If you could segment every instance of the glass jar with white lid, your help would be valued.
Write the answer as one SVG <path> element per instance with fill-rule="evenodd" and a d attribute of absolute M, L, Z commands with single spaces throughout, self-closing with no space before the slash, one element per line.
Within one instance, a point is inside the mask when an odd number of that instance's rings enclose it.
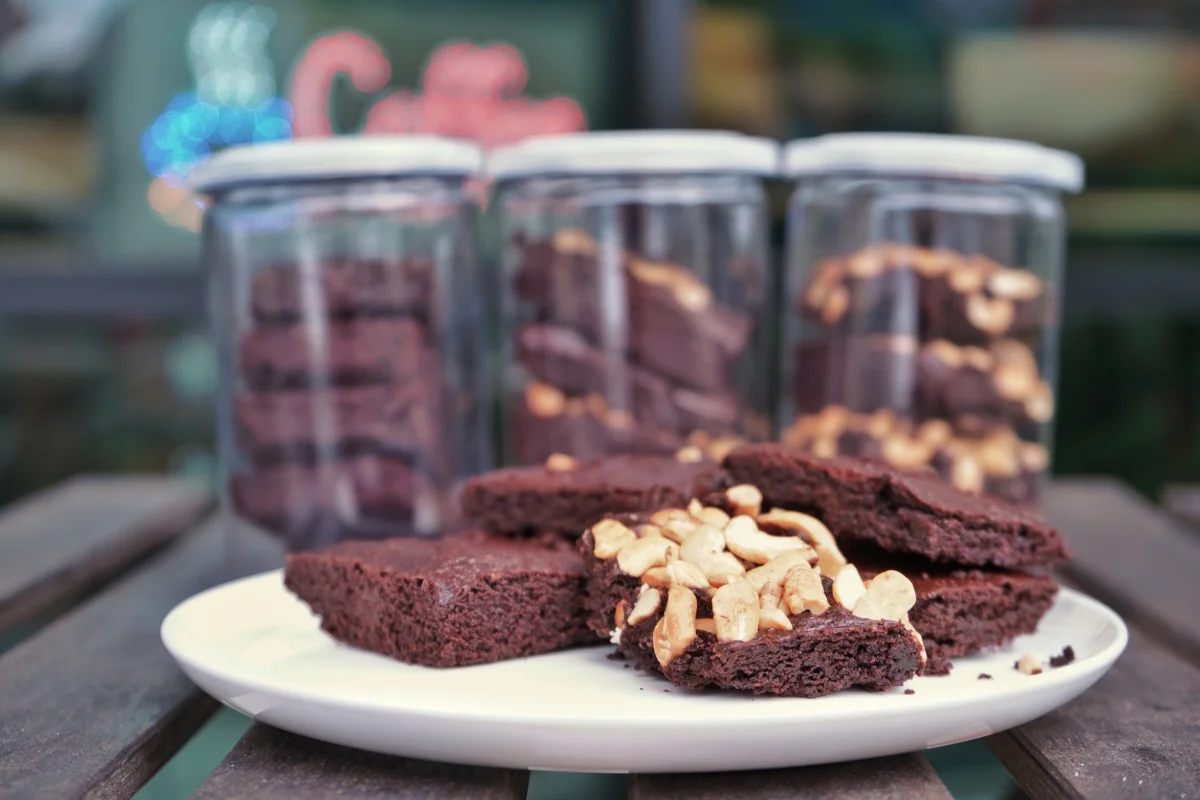
<path fill-rule="evenodd" d="M 789 246 L 784 278 L 783 392 L 777 422 L 781 439 L 823 455 L 868 455 L 905 469 L 935 468 L 962 490 L 990 493 L 1020 503 L 1035 504 L 1050 460 L 1048 445 L 1053 420 L 1065 230 L 1062 194 L 1082 189 L 1084 167 L 1075 155 L 1025 142 L 958 136 L 902 134 L 840 134 L 793 142 L 785 149 L 783 172 L 796 183 L 789 209 Z"/>
<path fill-rule="evenodd" d="M 195 188 L 212 199 L 205 217 L 203 257 L 211 285 L 211 323 L 219 364 L 217 425 L 222 504 L 233 531 L 245 522 L 266 530 L 294 551 L 317 548 L 342 539 L 437 534 L 455 522 L 454 490 L 462 479 L 492 466 L 489 385 L 475 252 L 477 203 L 465 188 L 480 172 L 483 154 L 470 144 L 434 137 L 350 137 L 238 147 L 217 154 L 197 170 Z"/>
<path fill-rule="evenodd" d="M 667 454 L 684 450 L 684 457 L 719 456 L 739 441 L 769 436 L 767 347 L 769 274 L 766 239 L 768 211 L 764 181 L 778 170 L 777 144 L 734 133 L 692 131 L 590 133 L 537 138 L 492 153 L 489 171 L 496 183 L 505 253 L 500 292 L 504 415 L 503 458 L 509 463 L 538 463 L 557 452 L 579 457 L 628 453 Z"/>

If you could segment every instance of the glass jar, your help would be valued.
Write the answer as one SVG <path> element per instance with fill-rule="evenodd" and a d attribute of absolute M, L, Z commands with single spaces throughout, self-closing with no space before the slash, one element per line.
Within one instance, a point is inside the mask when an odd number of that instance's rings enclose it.
<path fill-rule="evenodd" d="M 1060 194 L 1081 189 L 1084 169 L 1076 156 L 1029 143 L 968 137 L 897 134 L 844 134 L 790 143 L 784 155 L 784 173 L 798 181 L 790 206 L 788 259 L 784 293 L 783 397 L 778 421 L 781 439 L 823 456 L 843 454 L 878 457 L 901 469 L 935 468 L 961 490 L 990 493 L 1019 503 L 1035 504 L 1051 457 L 1047 448 L 1053 417 L 1065 226 Z"/>
<path fill-rule="evenodd" d="M 290 551 L 318 548 L 342 539 L 436 534 L 454 521 L 453 492 L 462 478 L 491 467 L 490 409 L 475 258 L 476 203 L 463 192 L 466 180 L 480 171 L 482 156 L 474 146 L 434 137 L 345 137 L 234 148 L 216 155 L 199 169 L 195 185 L 213 201 L 204 221 L 204 261 L 210 277 L 212 330 L 219 361 L 217 428 L 223 507 L 233 523 L 251 523 L 280 538 Z"/>
<path fill-rule="evenodd" d="M 555 452 L 581 457 L 622 453 L 687 453 L 718 455 L 742 440 L 769 436 L 767 344 L 771 326 L 765 316 L 769 289 L 766 246 L 767 206 L 764 179 L 777 171 L 778 147 L 772 142 L 726 132 L 622 132 L 579 134 L 534 139 L 493 153 L 490 172 L 496 178 L 505 251 L 500 297 L 505 418 L 501 457 L 509 464 L 539 463 Z"/>

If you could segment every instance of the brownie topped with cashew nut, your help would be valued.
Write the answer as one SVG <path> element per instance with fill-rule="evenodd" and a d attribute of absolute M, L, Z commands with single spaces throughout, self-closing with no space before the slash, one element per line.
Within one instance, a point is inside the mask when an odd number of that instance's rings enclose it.
<path fill-rule="evenodd" d="M 889 553 L 920 556 L 934 562 L 1013 569 L 1056 566 L 1069 560 L 1070 552 L 1065 538 L 1034 511 L 988 496 L 963 493 L 930 470 L 907 472 L 877 461 L 844 457 L 822 458 L 795 447 L 773 443 L 743 445 L 730 453 L 722 464 L 732 480 L 757 485 L 770 506 L 817 514 L 843 542 L 871 544 Z"/>
<path fill-rule="evenodd" d="M 865 584 L 855 567 L 847 563 L 830 532 L 816 518 L 791 512 L 762 511 L 762 494 L 751 485 L 736 485 L 707 497 L 712 506 L 694 500 L 685 507 L 608 517 L 590 527 L 577 543 L 588 574 L 588 624 L 595 633 L 606 634 L 640 669 L 660 673 L 676 685 L 691 688 L 713 686 L 762 694 L 815 697 L 854 687 L 880 691 L 900 685 L 919 672 L 926 659 L 923 641 L 906 616 L 917 600 L 911 581 L 896 571 L 883 571 Z"/>

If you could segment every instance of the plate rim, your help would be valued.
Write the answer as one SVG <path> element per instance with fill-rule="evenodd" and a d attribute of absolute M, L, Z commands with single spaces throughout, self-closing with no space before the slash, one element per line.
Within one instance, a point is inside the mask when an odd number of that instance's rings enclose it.
<path fill-rule="evenodd" d="M 512 711 L 496 711 L 481 707 L 470 709 L 435 709 L 391 704 L 355 698 L 333 696 L 308 688 L 277 682 L 228 667 L 223 663 L 199 662 L 186 656 L 187 647 L 179 644 L 180 635 L 171 629 L 188 607 L 213 594 L 244 584 L 276 579 L 283 592 L 282 569 L 275 569 L 223 583 L 198 593 L 177 604 L 163 619 L 159 635 L 169 654 L 186 673 L 194 669 L 224 683 L 236 685 L 244 691 L 264 693 L 289 702 L 298 702 L 364 713 L 403 714 L 410 717 L 434 720 L 466 720 L 515 723 Z M 1096 654 L 1041 674 L 1036 687 L 1020 684 L 989 686 L 987 700 L 997 702 L 1028 695 L 1032 687 L 1041 693 L 1081 681 L 1094 673 L 1097 681 L 1114 664 L 1128 645 L 1129 629 L 1120 615 L 1103 603 L 1075 589 L 1060 585 L 1060 595 L 1083 605 L 1115 626 L 1114 639 Z M 805 722 L 869 718 L 884 721 L 915 712 L 911 704 L 898 701 L 904 695 L 885 692 L 874 695 L 883 701 L 867 710 L 820 706 L 813 702 L 827 698 L 804 698 L 760 697 L 732 691 L 719 694 L 731 697 L 743 696 L 748 703 L 753 699 L 790 710 L 768 718 L 761 715 L 732 716 L 722 720 L 722 730 L 756 726 L 802 716 Z M 631 718 L 617 713 L 577 717 L 570 721 L 592 730 L 627 726 Z M 971 697 L 949 696 L 924 698 L 919 713 L 934 713 L 971 702 Z M 531 726 L 560 725 L 568 721 L 567 716 L 524 712 L 518 724 Z M 691 720 L 657 719 L 654 728 L 667 731 L 693 727 Z M 487 664 L 441 669 L 395 662 L 403 667 L 433 670 L 440 673 L 492 666 Z M 379 658 L 388 657 L 355 648 L 350 649 Z M 683 693 L 678 697 L 685 701 L 689 696 Z M 318 635 L 329 635 L 317 628 Z"/>

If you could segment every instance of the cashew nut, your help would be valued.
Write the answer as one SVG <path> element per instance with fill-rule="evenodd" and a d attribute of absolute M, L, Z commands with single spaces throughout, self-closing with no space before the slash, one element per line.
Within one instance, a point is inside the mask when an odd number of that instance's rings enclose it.
<path fill-rule="evenodd" d="M 651 522 L 661 528 L 664 536 L 676 542 L 680 543 L 699 527 L 700 523 L 686 511 L 682 509 L 664 509 L 651 514 Z"/>
<path fill-rule="evenodd" d="M 574 457 L 560 453 L 553 453 L 545 460 L 545 467 L 548 471 L 555 472 L 568 472 L 574 470 L 577 466 L 578 462 Z"/>
<path fill-rule="evenodd" d="M 592 526 L 591 532 L 594 540 L 594 554 L 597 559 L 609 559 L 616 555 L 625 546 L 638 538 L 634 531 L 615 519 L 604 519 Z"/>
<path fill-rule="evenodd" d="M 793 630 L 791 621 L 783 610 L 779 608 L 762 608 L 759 613 L 759 629 Z"/>
<path fill-rule="evenodd" d="M 698 499 L 692 499 L 689 504 L 688 508 L 688 512 L 692 517 L 707 524 L 716 526 L 723 529 L 730 519 L 729 515 L 721 509 L 713 506 L 703 506 Z"/>
<path fill-rule="evenodd" d="M 789 570 L 784 579 L 782 588 L 785 607 L 790 614 L 797 615 L 807 611 L 816 616 L 823 614 L 829 607 L 819 572 L 806 564 L 796 566 Z"/>
<path fill-rule="evenodd" d="M 649 588 L 640 595 L 625 620 L 625 625 L 634 625 L 648 618 L 657 612 L 662 600 L 662 593 L 657 588 Z"/>
<path fill-rule="evenodd" d="M 866 586 L 866 591 L 854 606 L 853 615 L 866 619 L 898 621 L 916 604 L 916 594 L 911 580 L 893 569 L 877 574 Z"/>
<path fill-rule="evenodd" d="M 715 621 L 711 618 L 698 618 L 695 622 L 695 627 L 697 631 L 703 631 L 715 636 L 716 634 Z"/>
<path fill-rule="evenodd" d="M 742 580 L 728 584 L 717 589 L 712 598 L 712 606 L 717 638 L 720 642 L 739 641 L 750 641 L 758 631 L 760 610 L 758 593 L 748 581 Z"/>
<path fill-rule="evenodd" d="M 906 612 L 900 620 L 901 624 L 905 627 L 918 647 L 919 653 L 919 662 L 922 666 L 927 663 L 927 653 L 924 645 L 923 638 L 911 623 Z"/>
<path fill-rule="evenodd" d="M 769 584 L 780 584 L 789 570 L 800 564 L 809 565 L 810 561 L 809 555 L 799 550 L 793 550 L 777 556 L 766 563 L 747 572 L 744 577 L 760 592 Z"/>
<path fill-rule="evenodd" d="M 818 568 L 822 574 L 831 577 L 836 576 L 847 563 L 837 544 L 836 539 L 826 526 L 818 519 L 805 513 L 780 509 L 775 509 L 759 516 L 758 523 L 762 529 L 774 533 L 773 526 L 798 532 L 815 550 L 818 555 Z"/>
<path fill-rule="evenodd" d="M 740 515 L 757 516 L 760 511 L 763 500 L 763 496 L 760 490 L 751 484 L 738 484 L 726 490 L 725 496 L 732 506 L 735 514 Z"/>
<path fill-rule="evenodd" d="M 695 445 L 689 445 L 683 447 L 676 452 L 675 457 L 676 461 L 683 463 L 697 463 L 703 461 L 705 456 L 701 448 Z"/>
<path fill-rule="evenodd" d="M 847 564 L 832 580 L 832 594 L 835 601 L 845 609 L 852 612 L 859 601 L 865 593 L 866 588 L 856 567 L 852 564 Z"/>
<path fill-rule="evenodd" d="M 815 560 L 816 554 L 812 547 L 796 536 L 773 536 L 759 530 L 753 517 L 740 515 L 733 518 L 725 529 L 725 543 L 728 550 L 739 557 L 756 564 L 764 564 L 782 553 L 795 550 L 811 554 Z"/>
<path fill-rule="evenodd" d="M 1018 269 L 1000 269 L 993 273 L 987 281 L 987 289 L 993 296 L 1006 298 L 1011 300 L 1026 301 L 1034 299 L 1042 293 L 1043 287 L 1042 281 L 1030 271 Z"/>
<path fill-rule="evenodd" d="M 622 572 L 630 576 L 639 577 L 652 567 L 664 566 L 678 555 L 678 546 L 665 538 L 651 537 L 653 538 L 636 539 L 625 544 L 617 553 L 617 563 Z"/>
<path fill-rule="evenodd" d="M 1015 315 L 1015 311 L 1012 301 L 1002 298 L 989 299 L 981 294 L 972 294 L 967 297 L 965 307 L 965 314 L 967 319 L 973 326 L 986 333 L 994 335 L 1000 335 L 1006 332 L 1012 325 Z"/>
<path fill-rule="evenodd" d="M 653 650 L 661 666 L 665 667 L 673 660 L 687 650 L 696 635 L 696 621 L 697 599 L 690 589 L 676 585 L 669 590 L 666 606 L 663 616 L 654 627 L 652 638 Z"/>

